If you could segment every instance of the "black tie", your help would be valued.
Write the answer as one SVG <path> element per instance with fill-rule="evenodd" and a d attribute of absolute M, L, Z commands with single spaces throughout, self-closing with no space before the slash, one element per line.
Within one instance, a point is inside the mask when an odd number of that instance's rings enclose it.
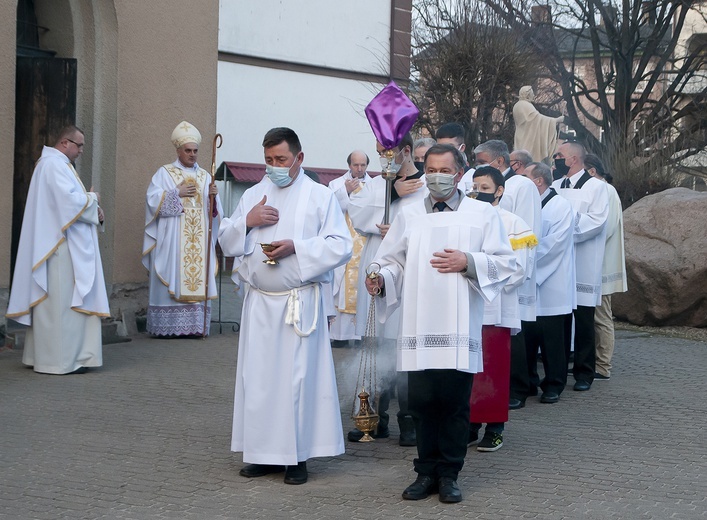
<path fill-rule="evenodd" d="M 438 202 L 434 204 L 434 209 L 435 209 L 439 212 L 444 212 L 447 207 L 448 207 L 446 203 L 444 202 Z"/>
<path fill-rule="evenodd" d="M 570 180 L 567 178 L 565 178 L 562 183 L 561 186 L 561 188 L 569 188 L 571 187 Z"/>

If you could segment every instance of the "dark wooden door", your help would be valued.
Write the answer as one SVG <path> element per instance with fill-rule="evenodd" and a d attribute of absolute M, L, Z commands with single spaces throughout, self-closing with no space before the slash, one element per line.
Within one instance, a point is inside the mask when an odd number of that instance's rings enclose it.
<path fill-rule="evenodd" d="M 72 59 L 34 57 L 17 57 L 16 73 L 16 111 L 12 230 L 11 269 L 13 273 L 27 194 L 34 166 L 41 154 L 43 145 L 53 146 L 52 140 L 63 127 L 75 123 L 76 113 L 77 71 L 77 61 Z"/>

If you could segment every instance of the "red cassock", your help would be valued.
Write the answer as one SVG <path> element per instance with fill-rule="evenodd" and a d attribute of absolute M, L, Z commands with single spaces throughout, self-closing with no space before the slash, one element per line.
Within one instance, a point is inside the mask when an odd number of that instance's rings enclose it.
<path fill-rule="evenodd" d="M 510 328 L 483 325 L 482 329 L 483 371 L 474 375 L 470 405 L 471 409 L 470 418 L 470 423 L 495 423 L 508 422 L 508 407 L 510 388 Z"/>

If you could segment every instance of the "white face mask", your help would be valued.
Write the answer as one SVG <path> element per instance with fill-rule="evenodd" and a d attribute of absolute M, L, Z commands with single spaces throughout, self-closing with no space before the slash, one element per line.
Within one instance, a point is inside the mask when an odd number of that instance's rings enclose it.
<path fill-rule="evenodd" d="M 445 200 L 450 197 L 456 188 L 454 180 L 455 178 L 455 174 L 434 173 L 429 173 L 425 175 L 427 183 L 427 187 L 432 197 L 437 200 Z"/>
<path fill-rule="evenodd" d="M 275 185 L 282 188 L 287 186 L 291 183 L 293 179 L 289 176 L 290 170 L 296 161 L 296 156 L 291 166 L 289 167 L 275 167 L 271 165 L 266 165 L 265 170 L 268 177 Z"/>

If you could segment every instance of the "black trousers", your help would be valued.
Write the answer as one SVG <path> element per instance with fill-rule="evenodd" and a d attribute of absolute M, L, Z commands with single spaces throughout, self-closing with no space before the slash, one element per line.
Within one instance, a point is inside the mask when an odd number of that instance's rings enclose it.
<path fill-rule="evenodd" d="M 525 330 L 531 322 L 521 321 L 521 331 L 517 334 L 511 336 L 510 377 L 510 398 L 525 401 L 530 392 L 532 385 L 529 379 L 529 366 L 526 357 L 526 349 Z"/>
<path fill-rule="evenodd" d="M 567 381 L 567 361 L 565 349 L 565 333 L 568 323 L 571 328 L 572 314 L 551 316 L 538 316 L 536 322 L 526 322 L 527 326 L 525 330 L 526 355 L 528 371 L 531 388 L 540 386 L 543 391 L 555 392 L 559 395 L 563 391 Z M 537 356 L 538 348 L 540 348 L 545 375 L 541 383 L 537 371 Z"/>
<path fill-rule="evenodd" d="M 573 374 L 575 381 L 585 381 L 591 384 L 594 378 L 596 357 L 595 348 L 594 317 L 595 307 L 583 306 L 579 306 L 573 311 L 575 325 L 574 340 L 574 353 Z M 571 324 L 565 328 L 566 337 L 565 340 L 565 352 L 568 360 L 571 352 Z"/>
<path fill-rule="evenodd" d="M 377 412 L 379 416 L 378 432 L 384 430 L 389 426 L 389 416 L 388 411 L 391 399 L 397 394 L 399 409 L 397 415 L 398 421 L 403 418 L 410 415 L 408 393 L 408 372 L 397 372 L 381 392 L 378 404 Z"/>
<path fill-rule="evenodd" d="M 463 466 L 466 453 L 469 433 L 470 399 L 473 380 L 473 374 L 450 369 L 417 371 L 409 372 L 409 409 L 415 423 L 418 457 L 413 462 L 415 471 L 419 474 L 435 478 L 442 477 L 450 477 L 456 479 Z"/>

